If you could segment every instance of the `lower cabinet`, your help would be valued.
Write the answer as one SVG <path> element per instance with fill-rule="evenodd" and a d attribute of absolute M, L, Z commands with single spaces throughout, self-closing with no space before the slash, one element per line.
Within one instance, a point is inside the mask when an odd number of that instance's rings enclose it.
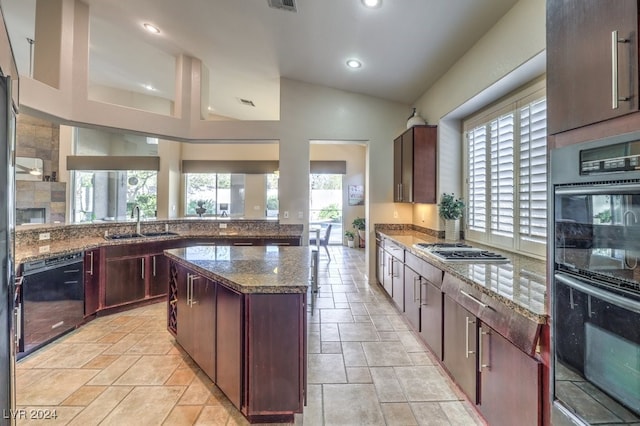
<path fill-rule="evenodd" d="M 529 425 L 540 425 L 542 417 L 542 394 L 541 390 L 542 368 L 542 363 L 521 351 L 494 330 L 483 323 L 480 327 L 478 358 L 480 377 L 479 408 L 484 417 L 491 426 Z"/>
<path fill-rule="evenodd" d="M 440 289 L 423 277 L 422 276 L 420 283 L 421 306 L 420 307 L 420 326 L 419 334 L 427 345 L 437 357 L 439 361 L 442 360 L 443 352 L 443 294 Z"/>
<path fill-rule="evenodd" d="M 221 285 L 218 292 L 216 319 L 217 324 L 216 343 L 217 354 L 216 359 L 216 369 L 218 373 L 215 381 L 218 386 L 236 407 L 241 407 L 242 401 L 242 354 L 243 332 L 243 295 Z"/>
<path fill-rule="evenodd" d="M 477 339 L 477 321 L 476 317 L 445 294 L 444 299 L 444 321 L 443 325 L 444 333 L 443 364 L 458 385 L 473 403 L 477 403 L 477 359 L 476 355 Z"/>
<path fill-rule="evenodd" d="M 404 280 L 404 301 L 405 317 L 412 325 L 415 331 L 420 332 L 421 328 L 420 319 L 421 279 L 420 275 L 410 268 L 405 265 L 403 274 Z"/>
<path fill-rule="evenodd" d="M 205 373 L 215 381 L 216 314 L 216 283 L 194 273 L 183 267 L 176 265 L 177 293 L 177 317 L 176 338 L 178 342 Z"/>
<path fill-rule="evenodd" d="M 270 421 L 293 421 L 293 413 L 302 413 L 306 383 L 306 319 L 305 294 L 255 293 L 240 293 L 221 283 L 202 277 L 176 262 L 171 261 L 168 310 L 168 329 L 175 335 L 178 342 L 233 403 L 251 422 Z"/>
<path fill-rule="evenodd" d="M 140 300 L 145 297 L 145 284 L 146 256 L 142 257 L 106 259 L 105 307 L 110 307 Z"/>
<path fill-rule="evenodd" d="M 85 275 L 84 280 L 84 304 L 85 302 L 84 313 L 85 317 L 95 314 L 99 310 L 100 294 L 100 269 L 101 249 L 93 249 L 95 250 L 86 251 L 84 259 L 84 271 Z"/>
<path fill-rule="evenodd" d="M 404 293 L 405 289 L 404 276 L 404 263 L 398 259 L 392 256 L 391 259 L 391 268 L 392 290 L 392 298 L 394 302 L 400 311 L 400 312 L 404 312 Z"/>
<path fill-rule="evenodd" d="M 149 257 L 150 267 L 150 275 L 148 292 L 150 297 L 166 294 L 168 290 L 169 278 L 169 261 L 161 252 L 153 254 Z"/>

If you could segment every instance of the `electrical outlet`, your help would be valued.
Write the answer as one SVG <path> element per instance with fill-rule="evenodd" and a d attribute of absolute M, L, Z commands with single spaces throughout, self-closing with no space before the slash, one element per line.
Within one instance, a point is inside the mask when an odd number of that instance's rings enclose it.
<path fill-rule="evenodd" d="M 288 219 L 289 217 L 289 213 L 288 211 L 284 211 L 283 214 L 284 219 Z"/>
<path fill-rule="evenodd" d="M 394 218 L 398 218 L 398 213 L 395 209 L 393 215 Z"/>
<path fill-rule="evenodd" d="M 39 253 L 48 253 L 50 250 L 50 246 L 48 245 L 44 245 L 46 246 L 40 246 L 39 249 Z"/>
<path fill-rule="evenodd" d="M 220 223 L 219 226 L 220 229 L 225 229 L 227 228 L 227 224 L 225 223 Z"/>
<path fill-rule="evenodd" d="M 39 240 L 49 240 L 50 238 L 50 233 L 48 232 L 44 233 L 40 233 L 39 236 Z"/>

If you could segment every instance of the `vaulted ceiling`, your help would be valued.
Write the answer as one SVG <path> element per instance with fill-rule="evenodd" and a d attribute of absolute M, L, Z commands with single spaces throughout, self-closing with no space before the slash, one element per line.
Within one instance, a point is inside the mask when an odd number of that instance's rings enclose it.
<path fill-rule="evenodd" d="M 185 54 L 201 59 L 209 71 L 210 86 L 209 105 L 213 114 L 238 119 L 277 119 L 279 115 L 279 79 L 283 77 L 409 104 L 413 102 L 435 82 L 515 4 L 518 0 L 383 0 L 379 8 L 367 9 L 360 0 L 295 0 L 296 12 L 271 8 L 266 0 L 86 0 L 90 7 L 90 83 L 172 99 L 175 91 L 175 56 Z M 34 38 L 34 22 L 36 0 L 0 0 L 21 74 L 28 74 L 29 54 L 27 38 Z M 348 69 L 345 61 L 356 57 L 363 65 L 358 69 Z M 151 23 L 160 29 L 159 35 L 144 31 L 143 23 Z M 255 106 L 246 105 L 241 99 L 252 101 Z"/>

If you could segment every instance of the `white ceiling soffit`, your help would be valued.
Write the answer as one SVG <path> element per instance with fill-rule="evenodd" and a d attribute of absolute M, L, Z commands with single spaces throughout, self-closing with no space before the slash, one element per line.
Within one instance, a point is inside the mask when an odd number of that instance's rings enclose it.
<path fill-rule="evenodd" d="M 91 57 L 92 82 L 148 93 L 141 84 L 152 84 L 160 96 L 173 99 L 174 73 L 163 59 L 183 53 L 201 59 L 210 72 L 210 105 L 212 113 L 220 116 L 246 120 L 275 119 L 279 118 L 279 81 L 282 77 L 410 104 L 418 98 L 467 51 L 515 4 L 518 0 L 418 0 L 384 1 L 381 8 L 366 9 L 360 0 L 295 0 L 296 13 L 269 7 L 269 0 L 211 0 L 83 0 L 90 5 L 92 22 L 98 22 L 97 28 L 92 28 Z M 25 2 L 35 4 L 35 0 L 1 0 L 11 33 L 11 20 L 19 21 Z M 345 63 L 348 58 L 358 58 L 364 65 L 356 70 L 346 68 Z M 148 34 L 142 27 L 143 22 L 152 23 L 162 31 L 159 35 Z M 252 100 L 255 108 L 238 103 L 238 98 Z M 139 52 L 139 46 L 147 46 L 148 52 L 142 56 Z"/>

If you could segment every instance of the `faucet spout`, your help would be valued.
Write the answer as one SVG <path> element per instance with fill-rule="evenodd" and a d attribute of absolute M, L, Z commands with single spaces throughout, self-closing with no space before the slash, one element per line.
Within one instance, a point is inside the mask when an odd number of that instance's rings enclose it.
<path fill-rule="evenodd" d="M 139 205 L 136 204 L 132 209 L 131 216 L 132 219 L 136 213 L 137 214 L 136 219 L 136 232 L 137 234 L 141 234 L 140 215 L 140 209 Z"/>

